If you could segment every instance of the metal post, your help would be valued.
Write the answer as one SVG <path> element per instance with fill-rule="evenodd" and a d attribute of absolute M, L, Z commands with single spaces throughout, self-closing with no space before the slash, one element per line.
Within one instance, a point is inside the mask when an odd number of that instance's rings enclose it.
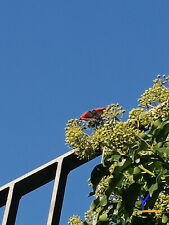
<path fill-rule="evenodd" d="M 7 200 L 5 209 L 2 222 L 2 225 L 14 225 L 15 223 L 16 216 L 18 208 L 20 198 L 19 194 L 18 196 L 17 194 L 14 189 L 15 189 L 15 185 L 13 182 L 9 188 Z"/>
<path fill-rule="evenodd" d="M 48 216 L 47 225 L 58 225 L 59 223 L 61 211 L 63 200 L 66 183 L 68 171 L 65 170 L 63 163 L 63 158 L 59 160 L 58 163 L 56 171 L 55 181 L 54 183 L 52 195 L 50 207 Z"/>

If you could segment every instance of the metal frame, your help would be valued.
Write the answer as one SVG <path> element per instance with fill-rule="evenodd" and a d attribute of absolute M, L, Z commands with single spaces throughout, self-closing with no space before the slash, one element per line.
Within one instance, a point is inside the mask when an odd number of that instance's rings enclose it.
<path fill-rule="evenodd" d="M 74 150 L 73 150 L 59 157 L 55 158 L 55 159 L 20 177 L 1 187 L 0 188 L 0 208 L 6 204 L 2 221 L 2 225 L 14 225 L 15 223 L 19 202 L 22 196 L 40 187 L 53 180 L 54 180 L 54 184 L 53 189 L 50 206 L 48 215 L 47 224 L 45 225 L 59 225 L 60 216 L 66 183 L 68 173 L 72 170 L 89 161 L 86 160 L 81 160 L 74 154 Z"/>

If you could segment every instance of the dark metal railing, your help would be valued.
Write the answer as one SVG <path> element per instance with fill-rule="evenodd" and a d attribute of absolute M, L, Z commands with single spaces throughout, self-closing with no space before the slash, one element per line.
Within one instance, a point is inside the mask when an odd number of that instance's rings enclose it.
<path fill-rule="evenodd" d="M 72 170 L 87 162 L 86 160 L 81 160 L 75 155 L 73 150 L 59 157 L 55 158 L 55 159 L 20 177 L 1 187 L 0 188 L 0 207 L 5 206 L 5 208 L 2 221 L 2 225 L 14 225 L 15 223 L 19 202 L 22 196 L 40 187 L 53 180 L 54 180 L 54 184 L 53 189 L 50 206 L 48 215 L 47 224 L 45 225 L 59 225 L 59 221 L 60 217 L 66 182 L 68 173 Z"/>

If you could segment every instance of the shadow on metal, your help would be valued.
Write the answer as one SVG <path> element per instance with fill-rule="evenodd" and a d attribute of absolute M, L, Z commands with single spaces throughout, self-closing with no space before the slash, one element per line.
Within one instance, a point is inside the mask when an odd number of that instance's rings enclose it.
<path fill-rule="evenodd" d="M 0 188 L 0 207 L 5 206 L 5 208 L 2 221 L 2 225 L 14 225 L 15 223 L 19 202 L 22 196 L 40 187 L 53 180 L 54 180 L 54 184 L 53 189 L 50 206 L 48 215 L 47 224 L 45 225 L 59 225 L 59 221 L 60 217 L 66 182 L 68 173 L 72 170 L 89 161 L 81 160 L 74 154 L 74 150 L 73 150 L 53 160 L 22 176 L 1 187 Z"/>

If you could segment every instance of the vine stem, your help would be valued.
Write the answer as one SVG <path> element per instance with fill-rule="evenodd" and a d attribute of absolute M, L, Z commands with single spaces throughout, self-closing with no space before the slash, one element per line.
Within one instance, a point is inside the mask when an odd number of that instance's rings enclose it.
<path fill-rule="evenodd" d="M 135 134 L 136 136 L 148 146 L 151 151 L 153 150 L 153 148 L 150 144 L 146 143 L 148 142 L 146 141 L 137 134 Z"/>
<path fill-rule="evenodd" d="M 153 176 L 154 176 L 156 175 L 142 166 L 144 165 L 141 165 L 137 167 L 141 168 L 140 169 L 149 174 Z"/>

